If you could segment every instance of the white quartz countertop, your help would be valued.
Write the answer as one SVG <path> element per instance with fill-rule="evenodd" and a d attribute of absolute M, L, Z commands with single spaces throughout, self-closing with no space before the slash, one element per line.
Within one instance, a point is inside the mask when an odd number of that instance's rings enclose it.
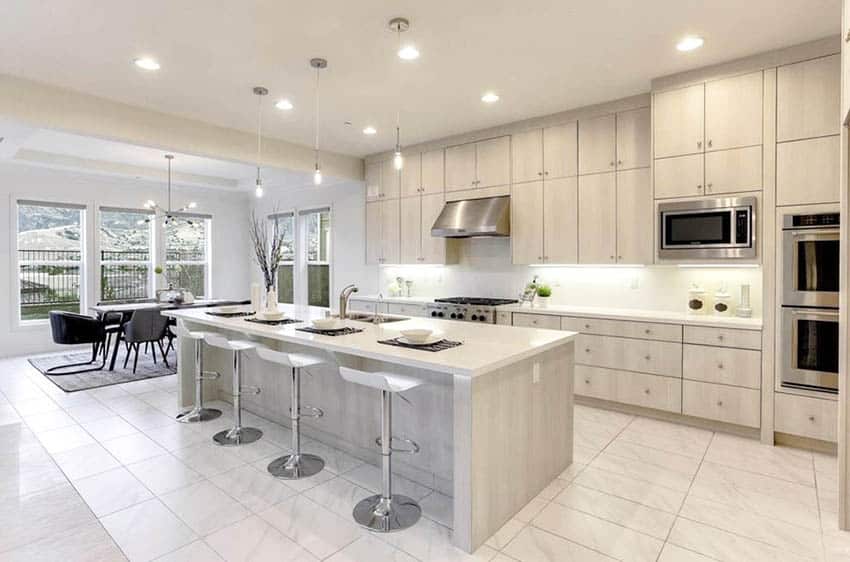
<path fill-rule="evenodd" d="M 520 312 L 524 313 L 571 316 L 666 323 L 679 324 L 695 326 L 722 327 L 755 330 L 762 330 L 762 318 L 755 318 L 722 317 L 710 315 L 689 315 L 683 312 L 626 308 L 614 308 L 568 305 L 549 305 L 545 308 L 537 307 L 531 307 L 527 304 L 500 305 L 496 309 L 501 312 Z M 413 304 L 423 304 L 433 302 L 436 297 L 415 296 L 417 297 L 391 297 L 383 298 L 382 302 L 388 303 Z M 378 301 L 379 297 L 375 295 L 359 295 L 355 294 L 350 297 L 354 300 L 369 301 Z"/>
<path fill-rule="evenodd" d="M 168 316 L 224 330 L 231 330 L 245 335 L 271 339 L 319 349 L 456 375 L 477 376 L 541 353 L 572 341 L 576 336 L 576 332 L 513 327 L 422 318 L 412 318 L 407 320 L 376 325 L 367 322 L 345 321 L 348 326 L 364 329 L 359 333 L 341 336 L 327 336 L 300 331 L 296 328 L 308 326 L 310 319 L 323 317 L 326 309 L 281 304 L 278 308 L 290 317 L 305 321 L 304 323 L 275 326 L 246 321 L 244 317 L 227 318 L 206 314 L 213 309 L 168 310 L 162 313 Z M 377 343 L 400 335 L 401 329 L 415 328 L 430 328 L 446 339 L 463 342 L 460 346 L 436 352 L 412 349 Z"/>

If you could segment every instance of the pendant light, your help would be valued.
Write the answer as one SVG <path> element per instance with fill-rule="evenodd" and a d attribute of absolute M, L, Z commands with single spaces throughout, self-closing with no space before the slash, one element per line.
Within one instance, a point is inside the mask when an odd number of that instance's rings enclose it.
<path fill-rule="evenodd" d="M 268 94 L 268 89 L 261 86 L 257 86 L 253 88 L 253 92 L 257 97 L 258 101 L 257 124 L 257 151 L 256 164 L 257 174 L 255 186 L 255 196 L 259 198 L 263 197 L 264 191 L 261 176 L 261 127 L 262 103 L 263 97 Z"/>
<path fill-rule="evenodd" d="M 165 154 L 164 157 L 167 161 L 168 168 L 167 175 L 167 207 L 164 208 L 153 200 L 149 200 L 144 203 L 144 207 L 154 211 L 155 216 L 159 215 L 164 217 L 163 223 L 163 227 L 167 226 L 178 219 L 173 215 L 198 207 L 196 201 L 190 201 L 187 205 L 176 210 L 171 210 L 172 199 L 171 195 L 172 187 L 172 162 L 175 156 L 171 154 Z M 188 225 L 193 225 L 193 220 L 187 219 Z M 150 222 L 149 218 L 143 222 Z"/>
<path fill-rule="evenodd" d="M 315 136 L 314 140 L 315 166 L 313 178 L 313 183 L 318 186 L 322 184 L 322 174 L 319 161 L 319 76 L 320 70 L 327 67 L 327 60 L 322 58 L 312 58 L 309 65 L 316 70 L 314 111 L 314 132 Z"/>
<path fill-rule="evenodd" d="M 414 46 L 402 46 L 401 34 L 409 30 L 410 26 L 410 22 L 406 18 L 398 17 L 390 20 L 388 25 L 389 29 L 397 34 L 398 40 L 398 49 L 397 53 L 399 57 L 405 60 L 411 60 L 416 58 L 420 55 Z M 393 159 L 393 165 L 395 169 L 399 171 L 403 169 L 404 161 L 401 150 L 400 137 L 400 107 L 397 111 L 396 128 L 396 141 Z M 411 56 L 413 52 L 416 56 Z"/>

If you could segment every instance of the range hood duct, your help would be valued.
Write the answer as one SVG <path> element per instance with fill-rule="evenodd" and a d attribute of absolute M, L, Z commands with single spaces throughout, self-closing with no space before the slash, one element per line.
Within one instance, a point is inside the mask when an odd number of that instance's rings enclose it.
<path fill-rule="evenodd" d="M 510 237 L 510 196 L 504 196 L 484 198 L 454 201 L 447 202 L 431 229 L 431 236 L 453 238 L 488 237 Z"/>

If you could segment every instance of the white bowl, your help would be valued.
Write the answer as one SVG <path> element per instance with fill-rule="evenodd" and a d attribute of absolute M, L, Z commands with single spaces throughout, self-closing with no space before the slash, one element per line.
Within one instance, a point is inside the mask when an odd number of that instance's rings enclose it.
<path fill-rule="evenodd" d="M 274 312 L 266 311 L 264 312 L 258 312 L 256 316 L 259 320 L 273 321 L 277 321 L 285 319 L 285 313 L 281 312 Z"/>
<path fill-rule="evenodd" d="M 427 341 L 434 331 L 430 329 L 406 329 L 399 332 L 410 341 L 416 343 L 421 343 Z"/>
<path fill-rule="evenodd" d="M 314 319 L 312 322 L 313 327 L 318 329 L 323 330 L 335 329 L 343 327 L 343 323 L 337 318 L 322 318 L 318 319 Z"/>

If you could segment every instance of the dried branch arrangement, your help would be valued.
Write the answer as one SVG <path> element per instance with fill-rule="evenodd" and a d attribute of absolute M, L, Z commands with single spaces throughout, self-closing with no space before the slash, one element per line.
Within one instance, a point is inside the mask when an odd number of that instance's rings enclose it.
<path fill-rule="evenodd" d="M 264 219 L 251 211 L 249 233 L 254 250 L 256 261 L 263 275 L 265 286 L 267 291 L 274 287 L 276 274 L 283 257 L 283 240 L 280 230 L 279 222 L 273 219 L 271 229 L 268 228 Z"/>

